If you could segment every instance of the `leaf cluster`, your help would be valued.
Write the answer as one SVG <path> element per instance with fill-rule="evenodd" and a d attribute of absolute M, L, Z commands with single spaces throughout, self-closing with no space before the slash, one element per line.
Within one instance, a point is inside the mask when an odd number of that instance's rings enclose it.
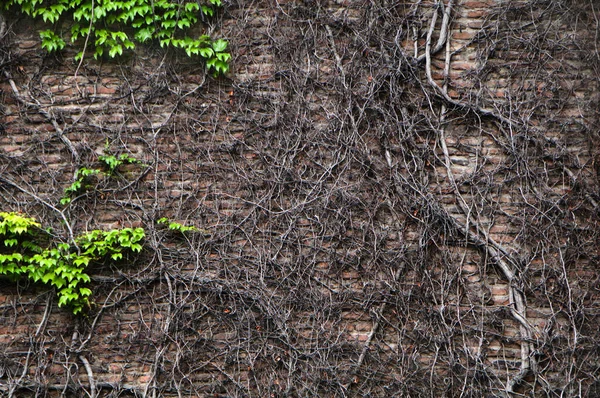
<path fill-rule="evenodd" d="M 157 224 L 162 224 L 167 225 L 167 226 L 170 231 L 174 231 L 182 233 L 191 232 L 196 232 L 200 230 L 197 227 L 193 226 L 187 226 L 177 222 L 171 221 L 167 218 L 163 217 L 157 220 Z"/>
<path fill-rule="evenodd" d="M 202 17 L 209 17 L 213 15 L 216 7 L 221 6 L 221 0 L 209 0 L 204 5 L 194 1 L 160 0 L 6 0 L 5 8 L 13 7 L 28 16 L 40 18 L 47 23 L 54 24 L 71 21 L 70 40 L 73 44 L 81 39 L 86 43 L 83 50 L 74 57 L 79 60 L 83 57 L 86 46 L 93 49 L 94 59 L 107 55 L 111 58 L 122 55 L 124 51 L 134 49 L 137 43 L 156 41 L 163 47 L 182 48 L 189 57 L 198 56 L 206 61 L 207 68 L 217 74 L 225 74 L 229 69 L 228 62 L 232 56 L 226 51 L 228 43 L 222 39 L 212 41 L 208 35 L 203 35 L 198 38 L 192 38 L 183 34 L 184 30 L 196 25 Z M 66 46 L 65 39 L 56 33 L 56 29 L 48 29 L 40 32 L 43 48 L 50 52 L 61 50 Z"/>
<path fill-rule="evenodd" d="M 122 154 L 118 156 L 114 155 L 103 155 L 99 156 L 99 160 L 104 163 L 104 164 L 108 169 L 111 174 L 116 172 L 119 167 L 126 164 L 137 164 L 142 163 L 134 157 L 132 157 L 127 154 Z"/>
<path fill-rule="evenodd" d="M 86 286 L 90 281 L 90 277 L 85 271 L 90 264 L 109 258 L 114 261 L 121 260 L 125 251 L 141 252 L 145 233 L 142 228 L 128 228 L 105 231 L 95 230 L 75 238 L 75 244 L 61 243 L 42 248 L 41 226 L 35 219 L 12 212 L 0 212 L 0 274 L 13 279 L 24 277 L 36 283 L 40 283 L 56 288 L 59 307 L 69 307 L 75 315 L 89 307 L 92 291 Z"/>
<path fill-rule="evenodd" d="M 102 175 L 113 175 L 117 172 L 119 167 L 126 164 L 140 164 L 141 162 L 137 159 L 127 154 L 115 155 L 109 154 L 99 156 L 99 159 L 108 170 L 107 174 L 101 170 L 102 169 L 82 167 L 77 170 L 75 174 L 75 181 L 63 190 L 63 196 L 60 200 L 61 205 L 68 205 L 76 194 L 89 190 L 92 186 L 92 177 Z"/>
<path fill-rule="evenodd" d="M 64 193 L 60 201 L 61 205 L 66 205 L 70 203 L 74 195 L 90 188 L 90 177 L 101 173 L 101 170 L 82 167 L 76 171 L 75 176 L 75 181 L 71 185 L 64 189 Z"/>

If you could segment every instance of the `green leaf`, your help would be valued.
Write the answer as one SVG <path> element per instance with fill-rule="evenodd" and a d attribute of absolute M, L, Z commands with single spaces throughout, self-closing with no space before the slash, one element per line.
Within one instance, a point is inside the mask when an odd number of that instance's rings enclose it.
<path fill-rule="evenodd" d="M 46 51 L 51 52 L 63 49 L 66 44 L 63 39 L 56 35 L 53 31 L 50 30 L 40 31 L 40 37 L 42 40 L 42 48 L 46 49 Z"/>
<path fill-rule="evenodd" d="M 66 281 L 62 278 L 58 277 L 55 277 L 53 280 L 53 285 L 58 288 L 60 288 L 65 285 L 66 285 Z"/>
<path fill-rule="evenodd" d="M 114 31 L 116 32 L 111 32 L 111 36 L 113 40 L 117 40 L 117 39 L 123 42 L 124 41 L 128 40 L 128 38 L 126 34 L 124 32 L 120 31 Z"/>
<path fill-rule="evenodd" d="M 81 32 L 81 28 L 79 24 L 77 23 L 75 23 L 71 28 L 71 41 L 72 43 L 76 41 L 79 36 L 79 35 Z"/>
<path fill-rule="evenodd" d="M 105 29 L 101 29 L 99 30 L 95 30 L 94 34 L 95 34 L 96 39 L 95 41 L 95 45 L 98 46 L 102 45 L 105 43 L 109 36 L 107 31 Z"/>
<path fill-rule="evenodd" d="M 8 239 L 4 240 L 4 245 L 8 247 L 12 247 L 16 245 L 18 243 L 17 239 Z"/>
<path fill-rule="evenodd" d="M 230 60 L 231 56 L 229 53 L 217 53 L 216 56 L 216 58 L 220 61 L 227 63 Z"/>
<path fill-rule="evenodd" d="M 61 307 L 63 307 L 67 305 L 67 303 L 68 297 L 63 295 L 64 296 L 59 296 L 58 306 Z"/>
<path fill-rule="evenodd" d="M 50 272 L 44 275 L 43 275 L 41 279 L 43 283 L 47 284 L 52 281 L 54 281 L 54 278 L 57 276 L 53 273 L 55 272 Z"/>
<path fill-rule="evenodd" d="M 214 63 L 214 68 L 217 73 L 220 74 L 224 74 L 228 72 L 229 68 L 228 64 L 222 61 L 218 60 Z"/>
<path fill-rule="evenodd" d="M 109 51 L 109 55 L 112 59 L 113 58 L 117 55 L 122 55 L 123 51 L 123 47 L 119 44 L 112 46 L 110 50 Z"/>
<path fill-rule="evenodd" d="M 189 28 L 191 25 L 189 19 L 185 18 L 187 19 L 181 19 L 178 21 L 177 22 L 177 27 L 180 29 Z"/>
<path fill-rule="evenodd" d="M 129 50 L 135 48 L 135 44 L 129 40 L 125 40 L 123 43 L 124 47 Z"/>
<path fill-rule="evenodd" d="M 214 12 L 214 11 L 211 7 L 204 5 L 202 5 L 201 8 L 202 13 L 209 16 L 213 16 Z"/>
<path fill-rule="evenodd" d="M 207 59 L 212 57 L 214 53 L 213 49 L 209 47 L 199 48 L 199 52 L 202 57 Z"/>
<path fill-rule="evenodd" d="M 199 3 L 185 3 L 184 9 L 186 10 L 184 11 L 191 12 L 198 11 L 200 8 L 198 4 Z"/>
<path fill-rule="evenodd" d="M 161 26 L 165 29 L 169 30 L 175 27 L 177 22 L 176 20 L 168 19 L 167 20 L 163 20 L 161 23 Z"/>
<path fill-rule="evenodd" d="M 222 39 L 218 39 L 212 43 L 212 48 L 213 48 L 215 52 L 219 53 L 225 51 L 228 45 L 228 43 L 227 41 Z"/>
<path fill-rule="evenodd" d="M 91 259 L 90 257 L 84 256 L 77 256 L 73 261 L 73 262 L 76 266 L 80 266 L 82 265 L 87 267 L 88 266 Z"/>
<path fill-rule="evenodd" d="M 151 39 L 153 34 L 155 30 L 153 27 L 148 27 L 138 31 L 135 35 L 135 39 L 142 43 L 147 41 Z"/>
<path fill-rule="evenodd" d="M 103 6 L 96 4 L 93 10 L 93 11 L 94 20 L 99 20 L 106 16 L 107 13 L 105 8 Z"/>
<path fill-rule="evenodd" d="M 116 261 L 122 259 L 123 257 L 122 253 L 113 253 L 111 256 L 112 259 Z"/>

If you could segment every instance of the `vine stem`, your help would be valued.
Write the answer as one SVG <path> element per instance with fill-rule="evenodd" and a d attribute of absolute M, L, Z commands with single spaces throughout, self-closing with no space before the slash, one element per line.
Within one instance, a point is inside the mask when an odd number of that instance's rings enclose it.
<path fill-rule="evenodd" d="M 7 78 L 12 90 L 15 97 L 20 103 L 26 106 L 34 107 L 38 112 L 44 116 L 50 121 L 54 128 L 57 134 L 60 139 L 67 147 L 78 164 L 80 160 L 80 156 L 78 152 L 72 143 L 66 135 L 64 129 L 61 128 L 55 118 L 50 111 L 44 110 L 39 101 L 33 102 L 27 101 L 20 93 L 14 81 L 8 71 L 4 71 L 5 78 Z"/>
<path fill-rule="evenodd" d="M 17 388 L 21 386 L 22 381 L 28 373 L 29 369 L 29 365 L 34 344 L 34 342 L 30 342 L 32 343 L 28 351 L 22 373 L 17 381 L 9 388 L 8 395 L 9 398 L 13 397 Z M 40 335 L 44 329 L 49 317 L 51 311 L 52 303 L 52 296 L 50 293 L 46 301 L 46 307 L 42 319 L 38 325 L 33 339 L 37 340 Z"/>
<path fill-rule="evenodd" d="M 88 376 L 88 381 L 90 385 L 90 390 L 89 394 L 90 398 L 95 398 L 96 396 L 96 386 L 93 372 L 90 364 L 86 357 L 80 353 L 79 357 L 85 368 L 86 372 Z"/>
<path fill-rule="evenodd" d="M 511 314 L 518 323 L 521 337 L 521 364 L 519 372 L 512 378 L 507 381 L 506 388 L 506 393 L 513 394 L 516 386 L 520 384 L 529 371 L 536 369 L 535 359 L 530 356 L 533 350 L 531 341 L 533 335 L 538 335 L 533 331 L 534 327 L 528 322 L 526 313 L 527 307 L 524 293 L 518 288 L 515 267 L 517 262 L 512 258 L 507 250 L 495 242 L 492 244 L 489 236 L 475 219 L 473 219 L 471 209 L 467 204 L 459 189 L 451 167 L 451 162 L 445 136 L 445 126 L 446 106 L 442 103 L 440 117 L 439 141 L 443 154 L 447 177 L 456 196 L 458 205 L 466 219 L 466 225 L 460 227 L 466 237 L 477 242 L 500 268 L 509 285 L 509 302 Z M 440 37 L 444 37 L 446 44 L 446 50 L 443 74 L 444 82 L 441 88 L 432 77 L 431 58 L 432 54 L 431 43 L 436 24 L 438 11 L 434 10 L 426 39 L 425 64 L 427 79 L 430 85 L 446 99 L 454 103 L 447 91 L 447 81 L 450 69 L 451 57 L 448 19 L 453 0 L 450 0 L 445 12 Z M 478 234 L 482 234 L 484 238 L 482 239 L 470 230 L 470 225 L 473 225 Z M 508 262 L 501 257 L 507 257 Z M 439 5 L 443 8 L 443 1 Z"/>
<path fill-rule="evenodd" d="M 0 40 L 2 40 L 6 34 L 7 30 L 6 18 L 4 16 L 2 12 L 0 12 Z"/>
<path fill-rule="evenodd" d="M 13 187 L 30 196 L 40 203 L 46 206 L 60 215 L 68 231 L 69 238 L 69 242 L 77 248 L 79 248 L 74 238 L 74 234 L 71 226 L 69 221 L 65 215 L 64 212 L 45 200 L 34 193 L 29 191 L 18 184 L 14 182 L 7 178 L 0 175 L 0 181 L 1 181 Z"/>
<path fill-rule="evenodd" d="M 80 91 L 78 86 L 77 79 L 78 73 L 84 60 L 85 52 L 86 51 L 90 36 L 92 31 L 92 27 L 94 19 L 95 18 L 91 17 L 90 20 L 88 27 L 88 30 L 82 51 L 82 55 L 79 62 L 74 74 L 74 81 L 77 87 L 78 91 Z M 91 11 L 92 17 L 94 14 L 95 4 L 95 0 L 92 0 L 91 5 Z"/>

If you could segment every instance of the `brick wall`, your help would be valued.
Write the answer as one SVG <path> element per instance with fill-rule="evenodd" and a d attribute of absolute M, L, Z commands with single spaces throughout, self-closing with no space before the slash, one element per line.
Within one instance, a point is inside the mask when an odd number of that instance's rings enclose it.
<path fill-rule="evenodd" d="M 66 237 L 60 215 L 40 201 L 56 204 L 79 166 L 96 165 L 105 147 L 140 158 L 144 164 L 129 166 L 121 178 L 101 178 L 96 189 L 78 198 L 63 212 L 76 232 L 140 225 L 148 230 L 147 250 L 118 264 L 97 264 L 90 268 L 95 304 L 86 317 L 78 318 L 57 307 L 52 291 L 23 282 L 0 281 L 0 343 L 0 389 L 15 396 L 43 395 L 160 396 L 496 396 L 520 393 L 536 396 L 593 396 L 597 376 L 598 250 L 598 54 L 593 45 L 599 27 L 584 4 L 531 3 L 462 0 L 449 9 L 449 42 L 436 49 L 448 5 L 357 1 L 230 2 L 218 19 L 221 34 L 230 39 L 233 62 L 228 78 L 206 78 L 201 67 L 180 55 L 146 47 L 119 61 L 73 63 L 74 48 L 51 57 L 40 50 L 34 26 L 19 20 L 4 40 L 0 144 L 0 208 L 34 215 Z M 185 239 L 159 228 L 154 221 L 163 216 L 203 229 Z M 430 26 L 434 11 L 439 21 Z"/>

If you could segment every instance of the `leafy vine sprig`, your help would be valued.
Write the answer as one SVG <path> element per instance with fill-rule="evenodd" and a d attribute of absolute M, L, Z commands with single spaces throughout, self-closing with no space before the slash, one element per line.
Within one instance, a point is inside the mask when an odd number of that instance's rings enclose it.
<path fill-rule="evenodd" d="M 204 60 L 208 70 L 216 74 L 224 74 L 228 72 L 231 55 L 227 52 L 228 42 L 223 39 L 212 40 L 207 34 L 194 38 L 185 35 L 185 30 L 191 28 L 204 18 L 213 16 L 216 8 L 222 5 L 221 0 L 209 0 L 204 4 L 193 1 L 159 0 L 7 0 L 4 4 L 6 9 L 13 8 L 28 16 L 41 19 L 54 27 L 40 32 L 41 46 L 49 52 L 59 51 L 66 47 L 66 40 L 76 43 L 81 40 L 85 41 L 83 49 L 76 54 L 75 59 L 81 61 L 86 48 L 91 48 L 95 59 L 108 55 L 111 59 L 121 55 L 126 51 L 135 49 L 137 43 L 158 42 L 161 47 L 170 47 L 182 49 L 190 57 L 198 56 Z M 65 35 L 59 32 L 58 26 L 63 23 L 70 24 L 70 38 L 65 39 Z"/>
<path fill-rule="evenodd" d="M 143 248 L 142 243 L 145 237 L 145 231 L 141 228 L 126 228 L 107 231 L 95 230 L 78 236 L 75 240 L 76 245 L 66 243 L 46 244 L 48 236 L 35 219 L 15 212 L 0 212 L 0 274 L 15 280 L 24 277 L 36 283 L 41 283 L 56 289 L 59 307 L 69 307 L 74 314 L 82 313 L 90 304 L 91 290 L 88 286 L 91 280 L 86 270 L 90 264 L 108 259 L 115 261 L 121 260 L 126 252 L 139 253 Z"/>

